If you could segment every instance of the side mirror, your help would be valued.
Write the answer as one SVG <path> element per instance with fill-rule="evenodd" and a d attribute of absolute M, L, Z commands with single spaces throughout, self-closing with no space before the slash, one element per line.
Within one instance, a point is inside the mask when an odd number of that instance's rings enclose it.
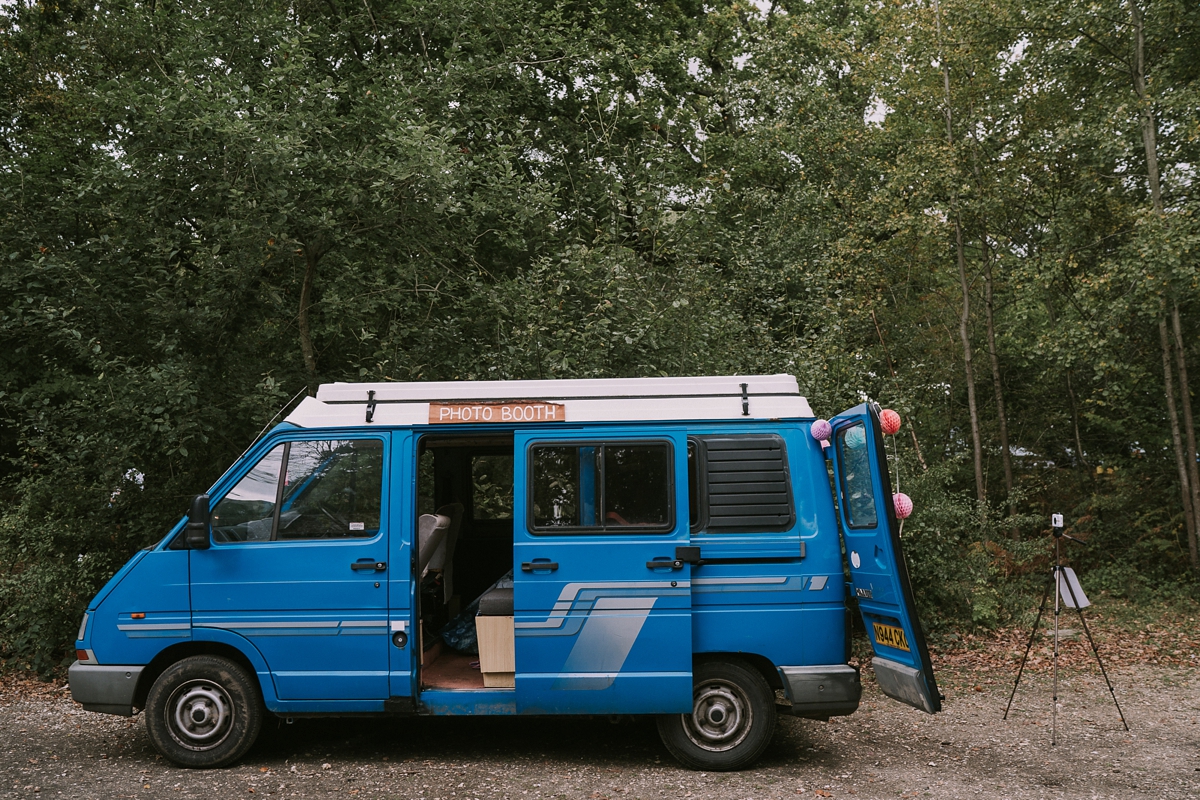
<path fill-rule="evenodd" d="M 185 528 L 185 541 L 188 548 L 201 550 L 209 548 L 211 543 L 211 520 L 208 494 L 200 494 L 193 498 Z"/>

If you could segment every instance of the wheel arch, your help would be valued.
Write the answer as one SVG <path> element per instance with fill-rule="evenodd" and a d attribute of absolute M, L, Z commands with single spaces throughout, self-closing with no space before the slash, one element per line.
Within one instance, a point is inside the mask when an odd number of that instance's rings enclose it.
<path fill-rule="evenodd" d="M 210 655 L 224 657 L 240 665 L 256 678 L 260 692 L 265 702 L 274 701 L 274 692 L 269 679 L 263 679 L 267 673 L 265 664 L 258 653 L 253 651 L 261 666 L 239 648 L 226 642 L 203 640 L 194 640 L 170 645 L 153 658 L 140 675 L 133 699 L 133 707 L 144 710 L 149 691 L 157 679 L 172 665 L 186 658 L 199 655 Z"/>
<path fill-rule="evenodd" d="M 696 654 L 693 660 L 695 664 L 718 661 L 740 663 L 760 673 L 772 690 L 780 690 L 784 688 L 778 669 L 770 659 L 762 655 L 742 652 L 708 652 Z"/>

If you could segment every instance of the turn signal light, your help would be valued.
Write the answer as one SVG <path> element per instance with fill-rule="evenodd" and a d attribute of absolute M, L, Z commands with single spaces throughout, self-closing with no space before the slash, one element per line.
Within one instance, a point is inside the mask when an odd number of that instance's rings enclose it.
<path fill-rule="evenodd" d="M 134 612 L 129 616 L 133 619 L 145 619 L 145 612 Z"/>
<path fill-rule="evenodd" d="M 81 649 L 77 649 L 76 656 L 78 660 L 86 662 L 88 659 L 88 654 L 85 650 Z"/>

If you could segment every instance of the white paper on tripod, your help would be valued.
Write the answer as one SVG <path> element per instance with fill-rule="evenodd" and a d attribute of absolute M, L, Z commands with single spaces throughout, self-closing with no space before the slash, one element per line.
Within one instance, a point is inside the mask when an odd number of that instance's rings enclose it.
<path fill-rule="evenodd" d="M 1080 584 L 1077 575 L 1071 567 L 1062 567 L 1062 580 L 1060 584 L 1060 594 L 1065 605 L 1069 608 L 1086 608 L 1091 605 Z"/>

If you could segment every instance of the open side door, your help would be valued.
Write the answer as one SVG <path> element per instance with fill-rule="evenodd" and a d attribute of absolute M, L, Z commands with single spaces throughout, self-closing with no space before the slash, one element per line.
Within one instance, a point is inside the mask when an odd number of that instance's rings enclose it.
<path fill-rule="evenodd" d="M 649 435 L 641 429 L 595 426 L 585 433 L 555 429 L 518 431 L 515 437 L 514 572 L 516 703 L 520 714 L 690 713 L 693 704 L 690 566 L 677 549 L 689 545 L 686 439 L 680 431 Z"/>
<path fill-rule="evenodd" d="M 832 418 L 831 452 L 843 539 L 851 577 L 851 591 L 857 600 L 875 655 L 872 663 L 882 691 L 890 697 L 932 714 L 941 710 L 941 700 L 916 610 L 895 516 L 878 404 L 868 403 L 849 410 Z"/>

